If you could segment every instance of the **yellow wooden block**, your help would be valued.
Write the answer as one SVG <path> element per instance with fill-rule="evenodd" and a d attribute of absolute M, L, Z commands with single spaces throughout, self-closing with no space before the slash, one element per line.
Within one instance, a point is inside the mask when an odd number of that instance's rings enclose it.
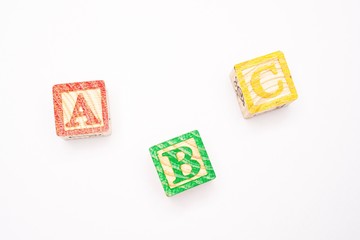
<path fill-rule="evenodd" d="M 231 80 L 237 95 L 242 113 L 245 118 L 250 118 L 261 113 L 280 108 L 287 105 L 298 98 L 298 96 L 293 82 L 283 53 L 279 51 L 260 57 L 235 65 L 231 75 Z"/>

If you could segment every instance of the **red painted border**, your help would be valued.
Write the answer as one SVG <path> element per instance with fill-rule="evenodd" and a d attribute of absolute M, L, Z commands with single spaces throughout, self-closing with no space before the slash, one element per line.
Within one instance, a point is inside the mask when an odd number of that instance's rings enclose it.
<path fill-rule="evenodd" d="M 73 83 L 59 84 L 53 86 L 53 94 L 54 110 L 56 131 L 57 135 L 63 137 L 75 136 L 93 134 L 97 134 L 109 131 L 109 116 L 108 111 L 106 91 L 105 86 L 105 82 L 102 80 L 94 80 L 96 81 L 77 82 Z M 105 126 L 91 128 L 70 130 L 66 131 L 64 127 L 63 114 L 61 93 L 66 92 L 70 92 L 74 91 L 85 90 L 97 89 L 99 88 L 101 92 L 102 116 L 102 120 Z"/>

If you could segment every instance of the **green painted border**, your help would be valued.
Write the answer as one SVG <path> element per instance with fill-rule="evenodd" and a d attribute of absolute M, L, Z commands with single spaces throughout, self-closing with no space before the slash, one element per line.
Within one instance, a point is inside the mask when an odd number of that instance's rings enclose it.
<path fill-rule="evenodd" d="M 216 178 L 216 176 L 208 156 L 201 138 L 199 132 L 196 130 L 188 133 L 156 145 L 150 148 L 149 149 L 150 153 L 163 187 L 166 194 L 169 197 L 204 183 Z M 203 161 L 207 172 L 207 175 L 201 177 L 174 188 L 171 189 L 167 180 L 159 159 L 156 153 L 162 149 L 163 149 L 173 145 L 187 140 L 193 138 L 194 138 Z"/>

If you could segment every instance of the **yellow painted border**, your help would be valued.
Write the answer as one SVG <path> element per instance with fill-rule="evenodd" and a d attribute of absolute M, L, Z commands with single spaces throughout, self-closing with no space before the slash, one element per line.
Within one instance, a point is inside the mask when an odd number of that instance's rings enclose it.
<path fill-rule="evenodd" d="M 283 53 L 281 51 L 277 51 L 264 56 L 259 57 L 236 65 L 234 67 L 238 82 L 243 93 L 245 102 L 249 112 L 252 114 L 254 114 L 272 109 L 273 108 L 289 103 L 297 99 L 298 97 L 290 72 Z M 249 89 L 247 88 L 245 80 L 242 71 L 244 70 L 260 64 L 261 63 L 272 59 L 276 59 L 278 60 L 285 78 L 285 80 L 289 88 L 290 94 L 286 96 L 258 105 L 254 105 L 253 100 L 250 95 Z"/>

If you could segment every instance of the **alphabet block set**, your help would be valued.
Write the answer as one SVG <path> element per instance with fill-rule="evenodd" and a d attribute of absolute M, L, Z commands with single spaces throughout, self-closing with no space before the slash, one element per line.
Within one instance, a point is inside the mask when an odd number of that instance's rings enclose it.
<path fill-rule="evenodd" d="M 233 86 L 244 118 L 250 118 L 261 113 L 267 112 L 287 105 L 297 99 L 297 93 L 285 59 L 283 53 L 279 51 L 235 65 L 230 77 Z M 65 139 L 76 139 L 97 136 L 111 135 L 110 119 L 107 94 L 104 81 L 100 80 L 53 85 L 53 99 L 56 131 L 57 135 Z M 196 130 L 156 145 L 149 149 L 154 164 L 164 190 L 167 196 L 172 196 L 199 185 L 215 179 L 216 176 L 202 140 L 198 131 Z"/>

